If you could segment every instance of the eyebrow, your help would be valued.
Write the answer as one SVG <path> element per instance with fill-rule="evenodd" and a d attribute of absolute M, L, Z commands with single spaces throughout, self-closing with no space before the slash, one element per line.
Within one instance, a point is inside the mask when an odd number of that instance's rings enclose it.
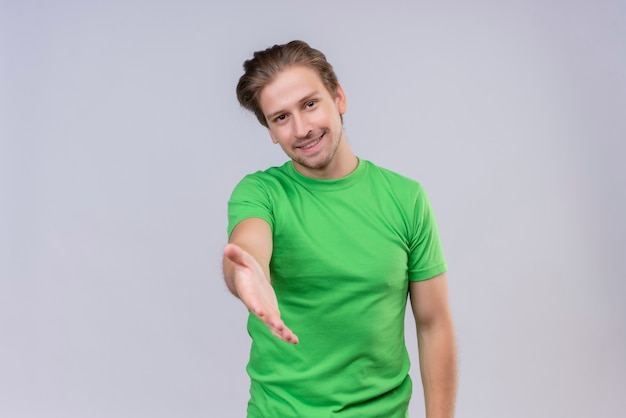
<path fill-rule="evenodd" d="M 314 91 L 301 99 L 297 102 L 300 104 L 304 103 L 320 95 L 319 91 Z M 267 120 L 270 121 L 274 119 L 276 117 L 285 113 L 287 112 L 283 110 L 279 110 L 268 115 L 266 115 Z"/>

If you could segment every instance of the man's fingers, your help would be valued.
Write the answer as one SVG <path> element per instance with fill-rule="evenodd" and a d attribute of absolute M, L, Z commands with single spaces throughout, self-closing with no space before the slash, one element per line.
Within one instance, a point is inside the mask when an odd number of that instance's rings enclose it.
<path fill-rule="evenodd" d="M 289 343 L 296 344 L 298 343 L 298 339 L 296 335 L 287 327 L 285 325 L 281 320 L 279 325 L 274 327 L 268 325 L 274 335 L 280 339 Z"/>
<path fill-rule="evenodd" d="M 299 340 L 297 336 L 290 331 L 289 332 L 286 336 L 285 334 L 282 339 L 287 342 L 293 344 L 298 344 Z"/>
<path fill-rule="evenodd" d="M 274 336 L 286 342 L 293 344 L 297 344 L 299 340 L 297 336 L 288 328 L 280 318 L 275 318 L 269 319 L 262 316 L 257 315 L 265 324 L 270 330 Z"/>
<path fill-rule="evenodd" d="M 293 344 L 298 344 L 298 337 L 290 331 L 286 331 L 281 333 L 274 330 L 272 332 L 274 336 L 286 342 Z"/>
<path fill-rule="evenodd" d="M 287 342 L 293 344 L 298 344 L 299 341 L 297 336 L 292 332 L 289 330 L 287 330 L 287 332 L 282 334 L 281 339 L 282 339 Z"/>
<path fill-rule="evenodd" d="M 251 311 L 267 326 L 274 336 L 286 342 L 293 344 L 298 344 L 299 339 L 284 323 L 279 316 L 273 316 L 267 315 L 262 311 L 257 311 L 259 312 Z"/>

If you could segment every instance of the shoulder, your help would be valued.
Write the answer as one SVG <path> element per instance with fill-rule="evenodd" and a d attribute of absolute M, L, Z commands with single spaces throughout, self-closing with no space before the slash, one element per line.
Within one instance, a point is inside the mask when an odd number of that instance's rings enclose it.
<path fill-rule="evenodd" d="M 265 220 L 273 229 L 274 223 L 274 215 L 275 209 L 283 197 L 285 193 L 280 190 L 284 187 L 279 183 L 286 181 L 285 165 L 278 167 L 272 167 L 266 170 L 254 172 L 243 177 L 234 188 L 228 201 L 228 214 L 229 220 L 228 233 L 231 234 L 235 226 L 243 220 L 250 218 L 259 218 Z"/>
<path fill-rule="evenodd" d="M 265 170 L 261 170 L 245 175 L 237 184 L 234 191 L 236 192 L 242 189 L 247 189 L 252 188 L 269 190 L 289 180 L 287 162 L 283 166 L 271 167 Z"/>
<path fill-rule="evenodd" d="M 370 177 L 371 181 L 378 182 L 382 182 L 392 189 L 396 190 L 397 189 L 404 192 L 410 191 L 414 194 L 422 191 L 422 185 L 416 180 L 392 170 L 379 166 L 371 162 L 363 159 L 363 163 L 367 165 L 367 171 Z"/>
<path fill-rule="evenodd" d="M 415 215 L 421 217 L 432 210 L 430 201 L 427 193 L 421 183 L 414 179 L 399 173 L 376 165 L 370 162 L 366 162 L 368 165 L 368 172 L 370 177 L 370 181 L 373 185 L 375 195 L 379 198 L 387 197 L 405 213 Z"/>
<path fill-rule="evenodd" d="M 280 166 L 271 167 L 264 170 L 259 170 L 255 172 L 250 173 L 244 176 L 241 181 L 249 181 L 270 182 L 273 180 L 287 176 L 287 165 L 290 163 L 286 163 Z"/>

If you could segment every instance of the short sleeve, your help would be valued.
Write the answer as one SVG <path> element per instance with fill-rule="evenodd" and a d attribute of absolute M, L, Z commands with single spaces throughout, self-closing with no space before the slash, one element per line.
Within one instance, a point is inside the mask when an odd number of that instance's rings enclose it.
<path fill-rule="evenodd" d="M 228 228 L 227 230 L 229 239 L 233 230 L 238 223 L 249 218 L 260 218 L 266 221 L 273 230 L 274 226 L 274 215 L 270 196 L 265 185 L 264 185 L 259 173 L 248 175 L 241 180 L 234 189 L 228 202 Z"/>
<path fill-rule="evenodd" d="M 415 197 L 412 235 L 409 241 L 409 262 L 408 275 L 410 281 L 419 281 L 429 279 L 443 273 L 447 270 L 447 266 L 443 252 L 436 221 L 430 202 L 423 188 L 420 186 Z"/>

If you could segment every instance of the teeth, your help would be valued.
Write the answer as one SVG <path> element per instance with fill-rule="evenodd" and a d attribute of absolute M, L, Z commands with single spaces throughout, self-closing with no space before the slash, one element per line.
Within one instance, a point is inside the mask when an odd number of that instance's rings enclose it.
<path fill-rule="evenodd" d="M 303 149 L 307 149 L 311 148 L 317 144 L 321 139 L 321 137 L 311 143 L 302 147 Z"/>

